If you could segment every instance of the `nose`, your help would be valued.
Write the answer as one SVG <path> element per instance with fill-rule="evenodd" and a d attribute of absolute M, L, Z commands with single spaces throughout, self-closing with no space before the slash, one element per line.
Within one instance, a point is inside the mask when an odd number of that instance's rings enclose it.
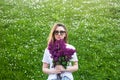
<path fill-rule="evenodd" d="M 59 31 L 58 35 L 61 35 Z"/>

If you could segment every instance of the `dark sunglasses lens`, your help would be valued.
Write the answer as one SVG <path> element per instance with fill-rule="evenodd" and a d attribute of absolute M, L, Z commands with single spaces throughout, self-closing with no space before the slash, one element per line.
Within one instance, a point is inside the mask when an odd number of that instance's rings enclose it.
<path fill-rule="evenodd" d="M 54 31 L 55 34 L 58 34 L 60 32 L 58 31 Z"/>

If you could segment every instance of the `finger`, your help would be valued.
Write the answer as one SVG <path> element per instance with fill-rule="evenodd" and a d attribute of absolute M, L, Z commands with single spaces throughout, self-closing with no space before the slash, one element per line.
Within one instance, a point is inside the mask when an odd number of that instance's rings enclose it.
<path fill-rule="evenodd" d="M 56 70 L 57 73 L 61 73 L 61 71 L 60 70 Z"/>

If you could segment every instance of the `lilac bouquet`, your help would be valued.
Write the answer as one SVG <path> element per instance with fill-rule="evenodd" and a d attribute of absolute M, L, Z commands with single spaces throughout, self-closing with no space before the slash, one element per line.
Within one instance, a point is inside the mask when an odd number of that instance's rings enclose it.
<path fill-rule="evenodd" d="M 66 48 L 66 46 L 65 41 L 61 39 L 62 40 L 56 40 L 53 44 L 51 41 L 48 47 L 49 50 L 51 55 L 51 58 L 53 58 L 53 67 L 55 67 L 57 65 L 61 65 L 66 69 L 68 63 L 72 57 L 72 56 L 74 53 L 75 51 L 76 53 L 76 50 L 68 48 Z"/>
<path fill-rule="evenodd" d="M 48 47 L 49 50 L 51 55 L 51 58 L 53 58 L 53 67 L 55 67 L 57 65 L 61 65 L 66 69 L 68 63 L 72 57 L 72 55 L 75 54 L 73 53 L 77 51 L 69 48 L 66 48 L 66 46 L 65 41 L 61 39 L 62 40 L 56 40 L 53 44 L 51 41 Z M 61 80 L 61 78 L 60 74 L 57 74 L 57 80 Z"/>

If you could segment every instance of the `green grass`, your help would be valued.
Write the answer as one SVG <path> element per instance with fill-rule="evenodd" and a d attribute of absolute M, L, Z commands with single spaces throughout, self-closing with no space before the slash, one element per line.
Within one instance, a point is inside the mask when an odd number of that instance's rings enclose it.
<path fill-rule="evenodd" d="M 69 43 L 75 46 L 77 50 L 77 53 L 79 61 L 79 69 L 78 71 L 73 73 L 75 80 L 119 80 L 120 78 L 120 22 L 120 1 L 118 0 L 1 0 L 0 3 L 0 80 L 45 80 L 47 79 L 47 75 L 43 73 L 41 69 L 42 65 L 42 59 L 44 51 L 47 45 L 47 39 L 50 29 L 53 25 L 56 22 L 60 22 L 64 23 L 67 27 L 69 32 Z"/>

